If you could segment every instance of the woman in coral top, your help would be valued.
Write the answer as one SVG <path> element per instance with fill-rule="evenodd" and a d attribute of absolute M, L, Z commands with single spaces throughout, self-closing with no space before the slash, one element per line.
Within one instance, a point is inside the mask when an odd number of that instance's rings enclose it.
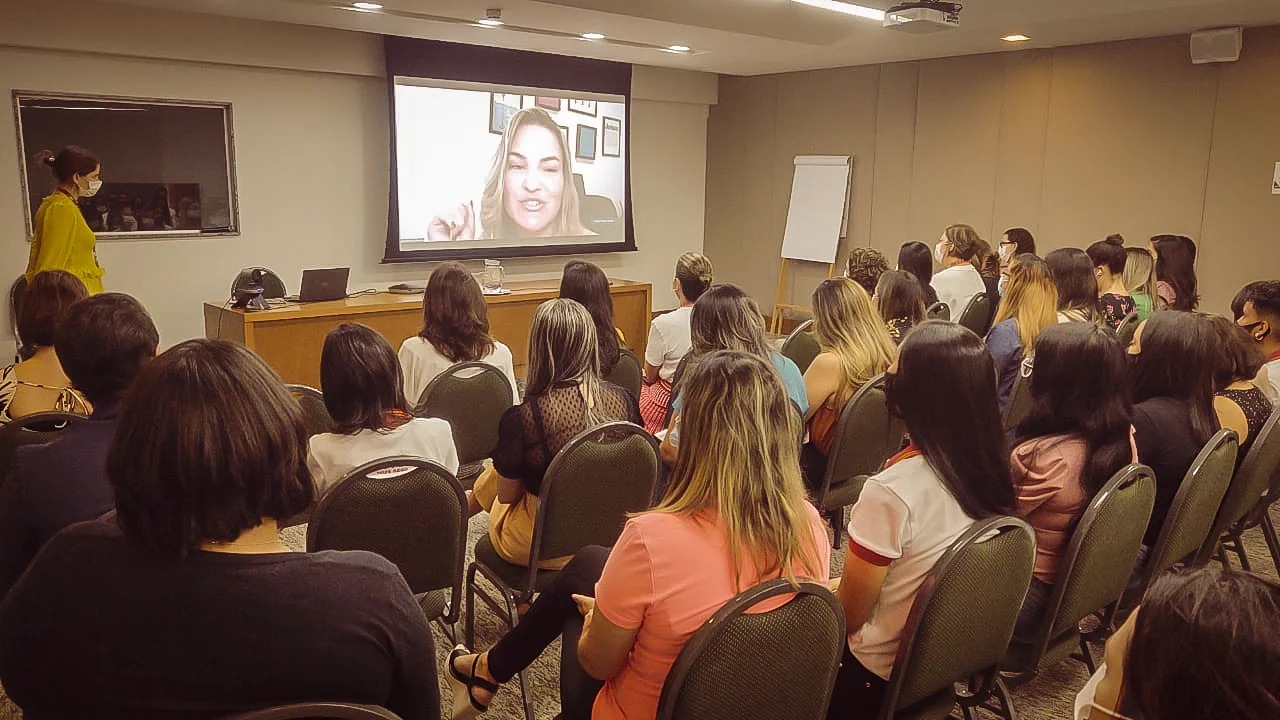
<path fill-rule="evenodd" d="M 797 462 L 800 421 L 777 374 L 766 360 L 743 352 L 717 351 L 706 356 L 683 383 L 682 437 L 669 491 L 657 508 L 630 518 L 613 550 L 589 546 L 576 555 L 518 625 L 487 652 L 476 655 L 459 646 L 450 657 L 448 668 L 454 696 L 454 718 L 467 718 L 484 711 L 499 686 L 530 664 L 557 636 L 563 636 L 560 689 L 563 719 L 652 719 L 656 714 L 659 697 L 668 671 L 692 634 L 732 597 L 763 581 L 779 577 L 826 581 L 830 558 L 822 519 L 807 501 Z M 754 611 L 772 610 L 790 598 L 758 605 Z"/>
<path fill-rule="evenodd" d="M 82 148 L 69 145 L 56 154 L 46 150 L 37 154 L 36 161 L 50 168 L 57 182 L 54 192 L 45 197 L 36 214 L 26 276 L 28 280 L 42 270 L 64 270 L 79 278 L 91 295 L 103 292 L 102 277 L 104 273 L 96 258 L 96 238 L 78 207 L 79 198 L 96 196 L 101 189 L 100 164 L 95 155 Z"/>

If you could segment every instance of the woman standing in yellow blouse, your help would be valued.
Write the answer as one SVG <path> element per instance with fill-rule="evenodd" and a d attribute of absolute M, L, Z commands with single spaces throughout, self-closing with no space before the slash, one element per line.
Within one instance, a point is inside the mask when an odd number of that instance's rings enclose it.
<path fill-rule="evenodd" d="M 77 204 L 80 197 L 92 197 L 101 190 L 100 163 L 94 155 L 83 148 L 68 146 L 55 155 L 47 150 L 36 154 L 36 161 L 49 166 L 58 182 L 54 192 L 45 197 L 35 216 L 34 232 L 26 274 L 27 280 L 43 270 L 64 270 L 80 278 L 90 294 L 103 293 L 102 277 L 105 271 L 98 264 L 95 251 L 96 237 L 85 220 Z"/>

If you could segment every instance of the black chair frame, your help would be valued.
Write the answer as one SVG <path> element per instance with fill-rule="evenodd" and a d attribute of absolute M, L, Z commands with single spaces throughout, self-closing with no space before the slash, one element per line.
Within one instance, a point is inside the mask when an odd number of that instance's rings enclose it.
<path fill-rule="evenodd" d="M 838 599 L 827 587 L 813 582 L 800 582 L 796 586 L 784 578 L 763 582 L 743 592 L 723 606 L 699 627 L 677 657 L 664 682 L 659 701 L 656 720 L 676 720 L 675 705 L 689 673 L 700 660 L 704 648 L 714 643 L 730 624 L 731 620 L 762 602 L 781 595 L 787 594 L 816 596 L 827 603 L 837 619 L 842 641 L 846 636 L 844 612 Z M 839 668 L 838 661 L 833 667 L 826 684 L 827 690 L 823 705 L 829 702 Z"/>
<path fill-rule="evenodd" d="M 1205 564 L 1215 554 L 1224 567 L 1229 567 L 1227 551 L 1235 553 L 1244 571 L 1251 571 L 1251 563 L 1243 546 L 1242 535 L 1246 530 L 1260 526 L 1276 567 L 1280 571 L 1280 545 L 1277 541 L 1267 510 L 1280 487 L 1280 467 L 1258 468 L 1259 464 L 1266 461 L 1264 453 L 1272 449 L 1268 443 L 1280 443 L 1280 408 L 1276 408 L 1271 414 L 1257 435 L 1250 450 L 1239 466 L 1220 508 L 1218 517 L 1196 560 L 1196 564 Z M 1265 485 L 1249 488 L 1256 473 L 1270 479 Z M 1257 490 L 1256 497 L 1243 497 Z"/>
<path fill-rule="evenodd" d="M 380 706 L 367 705 L 339 702 L 322 701 L 291 704 L 271 707 L 227 716 L 223 720 L 301 720 L 306 719 L 323 720 L 401 720 L 400 716 Z"/>

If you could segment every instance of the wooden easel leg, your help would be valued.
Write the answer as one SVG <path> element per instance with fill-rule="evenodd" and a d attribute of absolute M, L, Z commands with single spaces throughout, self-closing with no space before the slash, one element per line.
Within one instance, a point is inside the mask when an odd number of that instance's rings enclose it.
<path fill-rule="evenodd" d="M 779 272 L 779 275 L 771 321 L 770 332 L 779 335 L 782 321 L 782 305 L 786 282 L 786 278 L 789 260 L 783 257 Z"/>

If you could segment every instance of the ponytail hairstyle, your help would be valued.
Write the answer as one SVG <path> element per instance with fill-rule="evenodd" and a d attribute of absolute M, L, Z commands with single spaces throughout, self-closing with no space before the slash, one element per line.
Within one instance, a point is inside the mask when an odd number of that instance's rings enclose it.
<path fill-rule="evenodd" d="M 981 251 L 982 241 L 978 233 L 973 227 L 963 224 L 956 224 L 947 227 L 944 233 L 947 241 L 951 247 L 949 255 L 962 260 L 973 262 L 975 258 Z"/>
<path fill-rule="evenodd" d="M 1156 255 L 1155 267 L 1157 280 L 1169 283 L 1175 289 L 1176 299 L 1169 309 L 1188 311 L 1194 311 L 1198 307 L 1199 299 L 1195 270 L 1196 250 L 1195 244 L 1188 236 L 1178 235 L 1162 234 L 1151 237 L 1151 243 Z"/>
<path fill-rule="evenodd" d="M 1120 234 L 1111 234 L 1105 240 L 1093 243 L 1085 251 L 1094 267 L 1104 267 L 1114 275 L 1123 275 L 1124 270 L 1127 263 L 1127 254 L 1123 245 L 1124 239 Z"/>
<path fill-rule="evenodd" d="M 93 153 L 81 147 L 75 146 L 66 146 L 56 154 L 48 150 L 42 150 L 35 155 L 35 161 L 50 168 L 52 173 L 59 184 L 69 183 L 76 175 L 86 176 L 91 174 L 100 167 L 100 161 Z"/>
<path fill-rule="evenodd" d="M 1034 345 L 1035 366 L 1030 387 L 1032 406 L 1026 418 L 1017 426 L 1015 445 L 1034 439 L 1054 435 L 1075 435 L 1086 442 L 1085 464 L 1080 483 L 1090 497 L 1096 495 L 1114 474 L 1131 462 L 1130 428 L 1132 420 L 1132 408 L 1129 397 L 1128 366 L 1120 341 L 1110 329 L 1089 323 L 1063 323 L 1046 328 Z"/>
<path fill-rule="evenodd" d="M 899 349 L 898 371 L 887 379 L 886 394 L 890 407 L 903 418 L 908 434 L 965 513 L 976 520 L 1015 512 L 1015 496 L 1011 478 L 1010 453 L 997 402 L 995 362 L 978 335 L 958 324 L 933 319 L 919 325 L 904 339 Z"/>
<path fill-rule="evenodd" d="M 694 252 L 687 252 L 680 256 L 676 265 L 675 276 L 680 286 L 681 292 L 685 300 L 691 303 L 695 302 L 710 286 L 713 281 L 713 268 L 710 260 L 704 255 Z"/>

